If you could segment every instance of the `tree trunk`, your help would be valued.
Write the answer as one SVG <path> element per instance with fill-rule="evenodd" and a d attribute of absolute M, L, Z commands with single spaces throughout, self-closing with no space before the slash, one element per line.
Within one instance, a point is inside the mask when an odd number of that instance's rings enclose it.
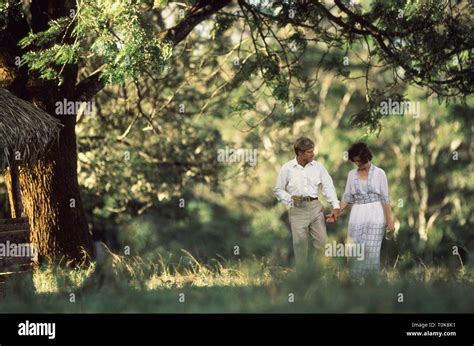
<path fill-rule="evenodd" d="M 7 184 L 12 187 L 8 190 L 10 209 L 11 209 L 11 214 L 12 218 L 16 218 L 23 217 L 24 214 L 22 201 L 21 192 L 19 181 L 19 175 L 18 164 L 14 158 L 11 159 L 10 165 L 6 171 L 4 177 Z"/>
<path fill-rule="evenodd" d="M 58 138 L 45 156 L 32 167 L 20 166 L 19 173 L 20 187 L 24 211 L 29 220 L 31 233 L 30 241 L 37 249 L 39 254 L 38 259 L 52 262 L 72 260 L 77 264 L 84 258 L 84 250 L 88 253 L 92 253 L 92 239 L 82 205 L 77 175 L 77 150 L 75 129 L 76 115 L 55 115 L 55 103 L 64 99 L 74 102 L 74 88 L 77 76 L 77 65 L 68 65 L 64 71 L 64 82 L 60 87 L 54 82 L 41 80 L 34 73 L 28 72 L 24 66 L 19 68 L 15 65 L 16 59 L 23 54 L 17 46 L 17 41 L 27 34 L 29 26 L 23 17 L 12 17 L 8 22 L 8 28 L 0 32 L 0 87 L 8 88 L 12 93 L 39 106 L 51 115 L 59 119 L 64 126 Z M 70 1 L 32 1 L 30 7 L 32 18 L 31 26 L 34 32 L 47 29 L 47 19 L 53 19 L 67 14 L 72 7 Z M 11 182 L 7 172 L 5 181 L 10 195 L 13 194 Z"/>
<path fill-rule="evenodd" d="M 39 252 L 39 259 L 46 259 L 50 261 L 60 260 L 64 255 L 66 259 L 74 259 L 76 264 L 83 256 L 82 249 L 91 254 L 92 242 L 81 200 L 77 176 L 77 159 L 75 125 L 70 125 L 61 131 L 58 143 L 53 146 L 44 159 L 40 160 L 31 169 L 21 168 L 20 173 L 20 183 L 23 205 L 30 224 L 31 234 L 31 241 L 37 248 Z"/>
<path fill-rule="evenodd" d="M 37 248 L 39 252 L 38 260 L 58 261 L 64 257 L 78 263 L 84 256 L 83 250 L 91 254 L 92 249 L 92 241 L 82 204 L 77 176 L 77 152 L 75 128 L 75 116 L 63 116 L 59 118 L 64 126 L 57 141 L 53 145 L 44 158 L 39 161 L 31 168 L 20 166 L 19 175 L 21 194 L 24 211 L 29 220 L 31 232 L 31 241 Z M 43 99 L 47 97 L 58 100 L 64 95 L 64 87 L 62 92 L 45 94 L 41 91 L 48 88 L 42 87 L 32 93 L 34 99 Z M 14 192 L 8 172 L 5 179 L 10 197 Z M 46 106 L 46 111 L 50 114 L 54 114 L 54 110 Z"/>

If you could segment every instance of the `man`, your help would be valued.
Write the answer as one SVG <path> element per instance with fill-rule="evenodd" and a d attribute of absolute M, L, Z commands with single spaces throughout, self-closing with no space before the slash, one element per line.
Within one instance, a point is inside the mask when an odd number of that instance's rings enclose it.
<path fill-rule="evenodd" d="M 320 187 L 324 197 L 332 205 L 332 211 L 328 218 L 328 222 L 332 223 L 336 221 L 340 210 L 340 204 L 331 178 L 327 171 L 321 163 L 313 160 L 314 154 L 314 144 L 312 140 L 306 137 L 300 137 L 294 144 L 295 158 L 282 166 L 279 173 L 274 190 L 276 198 L 289 208 L 289 216 L 295 257 L 297 266 L 307 263 L 308 251 L 308 244 L 310 240 L 316 249 L 321 249 L 327 241 L 327 234 L 322 205 L 318 198 Z"/>

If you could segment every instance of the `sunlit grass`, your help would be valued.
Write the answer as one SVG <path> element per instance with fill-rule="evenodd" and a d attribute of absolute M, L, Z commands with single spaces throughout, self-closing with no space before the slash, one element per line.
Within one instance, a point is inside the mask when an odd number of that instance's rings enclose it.
<path fill-rule="evenodd" d="M 35 289 L 38 294 L 47 293 L 56 293 L 62 290 L 70 290 L 81 286 L 85 281 L 94 271 L 95 264 L 94 266 L 93 262 L 90 266 L 73 270 L 69 269 L 63 269 L 55 267 L 42 267 L 33 272 L 33 282 Z"/>
<path fill-rule="evenodd" d="M 103 264 L 99 271 L 96 264 L 74 269 L 43 267 L 36 270 L 33 276 L 34 291 L 25 289 L 29 282 L 11 283 L 12 288 L 0 302 L 0 310 L 12 312 L 310 312 L 467 312 L 474 310 L 474 278 L 472 268 L 468 267 L 459 268 L 429 267 L 419 264 L 406 269 L 384 268 L 379 275 L 363 279 L 350 277 L 343 263 L 326 259 L 315 261 L 300 269 L 277 266 L 266 259 L 251 258 L 244 261 L 228 261 L 222 258 L 203 264 L 188 253 L 184 255 L 176 263 L 168 259 L 145 259 L 138 257 L 116 256 L 112 262 Z M 182 293 L 186 295 L 186 302 L 180 303 L 177 296 Z M 74 302 L 69 301 L 72 294 L 76 297 Z"/>

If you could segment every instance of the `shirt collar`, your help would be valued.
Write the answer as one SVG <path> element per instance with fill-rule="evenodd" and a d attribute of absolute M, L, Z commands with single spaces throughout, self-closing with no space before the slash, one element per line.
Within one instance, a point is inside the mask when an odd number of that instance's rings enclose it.
<path fill-rule="evenodd" d="M 368 173 L 370 173 L 374 171 L 376 167 L 371 161 L 370 169 L 369 167 Z M 358 168 L 356 168 L 356 171 L 359 172 Z"/>
<path fill-rule="evenodd" d="M 299 165 L 297 161 L 296 157 L 291 161 L 292 163 L 292 167 L 294 167 L 298 165 Z M 315 164 L 314 160 L 313 160 L 309 162 L 308 165 L 313 165 Z"/>

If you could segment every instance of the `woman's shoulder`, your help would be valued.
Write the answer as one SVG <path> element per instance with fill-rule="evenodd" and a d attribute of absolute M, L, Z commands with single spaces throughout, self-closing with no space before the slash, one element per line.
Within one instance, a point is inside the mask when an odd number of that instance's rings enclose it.
<path fill-rule="evenodd" d="M 372 164 L 372 165 L 377 173 L 382 175 L 386 175 L 385 171 L 381 168 L 377 166 Z"/>
<path fill-rule="evenodd" d="M 355 176 L 356 174 L 357 169 L 355 168 L 353 169 L 351 169 L 348 173 L 348 177 Z"/>

